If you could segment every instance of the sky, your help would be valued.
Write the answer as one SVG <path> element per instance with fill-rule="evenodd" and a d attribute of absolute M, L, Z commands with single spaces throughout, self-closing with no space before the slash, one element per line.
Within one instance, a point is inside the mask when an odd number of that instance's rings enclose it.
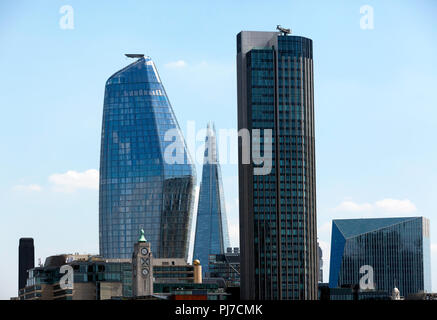
<path fill-rule="evenodd" d="M 50 255 L 64 253 L 98 253 L 98 177 L 104 86 L 108 77 L 131 62 L 124 53 L 143 53 L 153 58 L 184 135 L 189 123 L 194 123 L 197 132 L 213 120 L 217 130 L 237 128 L 236 34 L 241 31 L 274 31 L 278 24 L 291 28 L 293 34 L 313 39 L 317 184 L 317 207 L 318 235 L 324 256 L 324 281 L 329 279 L 331 219 L 342 218 L 406 216 L 425 216 L 431 220 L 431 246 L 433 291 L 437 291 L 437 140 L 437 41 L 437 3 L 432 0 L 404 1 L 400 0 L 288 1 L 229 0 L 215 1 L 123 1 L 49 0 L 43 1 L 0 1 L 0 204 L 0 300 L 16 296 L 18 287 L 18 242 L 20 237 L 34 237 L 36 263 Z M 222 168 L 231 244 L 238 247 L 238 166 L 229 161 Z M 368 10 L 360 12 L 364 5 L 373 9 L 373 22 Z M 74 12 L 69 21 L 64 18 L 68 12 Z M 234 158 L 236 150 L 229 146 L 229 152 Z M 200 184 L 201 166 L 196 166 Z M 67 4 L 74 11 L 62 11 Z M 194 146 L 199 148 L 204 136 Z"/>

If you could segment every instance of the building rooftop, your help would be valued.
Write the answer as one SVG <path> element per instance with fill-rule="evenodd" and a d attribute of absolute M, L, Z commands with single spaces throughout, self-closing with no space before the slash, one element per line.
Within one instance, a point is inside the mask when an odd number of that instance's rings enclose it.
<path fill-rule="evenodd" d="M 420 217 L 400 217 L 398 218 L 373 218 L 351 219 L 337 219 L 333 220 L 333 224 L 335 224 L 340 232 L 345 238 L 349 238 L 353 237 L 380 229 L 385 228 L 401 223 L 412 220 L 422 218 Z"/>

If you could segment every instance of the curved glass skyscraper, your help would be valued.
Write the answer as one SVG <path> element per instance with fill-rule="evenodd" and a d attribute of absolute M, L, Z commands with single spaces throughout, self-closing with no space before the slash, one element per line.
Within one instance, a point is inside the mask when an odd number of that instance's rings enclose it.
<path fill-rule="evenodd" d="M 151 242 L 155 257 L 188 258 L 189 239 L 191 226 L 194 188 L 196 182 L 195 169 L 170 103 L 153 61 L 148 57 L 140 56 L 138 60 L 112 75 L 106 82 L 102 125 L 99 196 L 99 236 L 100 254 L 107 258 L 130 258 L 140 229 L 144 229 L 147 240 Z M 178 162 L 170 161 L 165 155 L 167 148 L 176 145 L 179 152 Z"/>
<path fill-rule="evenodd" d="M 205 274 L 208 270 L 208 258 L 210 254 L 225 254 L 226 248 L 230 247 L 227 222 L 224 198 L 223 186 L 220 166 L 218 160 L 215 129 L 213 125 L 208 124 L 205 142 L 204 162 L 202 172 L 202 177 L 199 194 L 199 198 L 193 258 L 199 259 L 202 265 L 202 272 Z"/>

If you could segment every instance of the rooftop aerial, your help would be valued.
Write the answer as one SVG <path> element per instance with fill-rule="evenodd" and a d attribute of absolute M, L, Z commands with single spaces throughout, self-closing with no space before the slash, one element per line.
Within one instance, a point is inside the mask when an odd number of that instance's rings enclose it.
<path fill-rule="evenodd" d="M 283 35 L 286 35 L 291 34 L 291 29 L 287 28 L 284 28 L 280 26 L 282 25 L 277 25 L 276 29 L 283 33 Z"/>

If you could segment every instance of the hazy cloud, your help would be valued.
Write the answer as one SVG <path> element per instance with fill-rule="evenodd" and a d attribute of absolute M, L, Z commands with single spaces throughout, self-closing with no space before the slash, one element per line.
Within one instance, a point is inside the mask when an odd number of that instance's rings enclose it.
<path fill-rule="evenodd" d="M 375 206 L 378 208 L 383 210 L 387 212 L 404 213 L 409 213 L 414 212 L 418 209 L 416 207 L 410 200 L 406 199 L 402 200 L 392 199 L 384 199 L 379 201 L 375 202 Z"/>
<path fill-rule="evenodd" d="M 230 243 L 233 246 L 237 246 L 238 248 L 240 239 L 239 236 L 240 236 L 239 231 L 239 223 L 238 219 L 228 219 L 228 228 Z"/>
<path fill-rule="evenodd" d="M 348 212 L 359 212 L 368 211 L 372 209 L 372 205 L 368 203 L 365 203 L 359 204 L 352 201 L 343 201 L 341 204 L 334 209 L 335 211 Z"/>
<path fill-rule="evenodd" d="M 239 199 L 240 198 L 236 197 L 231 200 L 227 201 L 225 201 L 227 215 L 228 214 L 231 212 L 237 211 L 238 214 L 239 206 Z"/>
<path fill-rule="evenodd" d="M 239 214 L 238 216 L 239 208 L 239 201 L 238 197 L 237 197 L 226 202 L 226 211 L 228 223 L 228 230 L 230 242 L 232 246 L 238 246 L 239 242 Z"/>
<path fill-rule="evenodd" d="M 187 63 L 183 60 L 177 60 L 179 61 L 170 62 L 166 64 L 165 65 L 166 68 L 183 68 L 187 66 Z"/>
<path fill-rule="evenodd" d="M 327 222 L 322 225 L 318 228 L 318 233 L 321 234 L 329 234 L 331 231 L 332 224 L 330 220 L 329 222 Z"/>
<path fill-rule="evenodd" d="M 318 240 L 320 248 L 322 249 L 322 255 L 323 267 L 322 265 L 323 271 L 323 282 L 328 282 L 329 278 L 329 273 L 330 249 L 330 245 L 329 243 L 324 241 Z"/>
<path fill-rule="evenodd" d="M 416 206 L 409 199 L 405 199 L 401 200 L 397 199 L 386 198 L 372 203 L 357 203 L 353 201 L 348 200 L 341 203 L 332 210 L 336 212 L 357 213 L 370 213 L 388 215 L 392 214 L 399 215 L 408 214 L 416 212 L 417 210 Z"/>
<path fill-rule="evenodd" d="M 65 173 L 59 174 L 54 174 L 50 175 L 48 179 L 53 185 L 53 190 L 59 192 L 71 192 L 75 191 L 79 189 L 85 189 L 98 190 L 99 184 L 99 172 L 94 169 L 90 169 L 83 172 L 73 171 L 75 170 L 70 170 Z"/>
<path fill-rule="evenodd" d="M 29 192 L 27 191 L 34 192 L 38 192 L 42 191 L 42 187 L 36 184 L 31 184 L 27 185 L 17 185 L 12 188 L 15 191 L 20 191 Z"/>
<path fill-rule="evenodd" d="M 436 255 L 437 255 L 437 243 L 432 243 L 431 246 L 431 254 Z"/>

